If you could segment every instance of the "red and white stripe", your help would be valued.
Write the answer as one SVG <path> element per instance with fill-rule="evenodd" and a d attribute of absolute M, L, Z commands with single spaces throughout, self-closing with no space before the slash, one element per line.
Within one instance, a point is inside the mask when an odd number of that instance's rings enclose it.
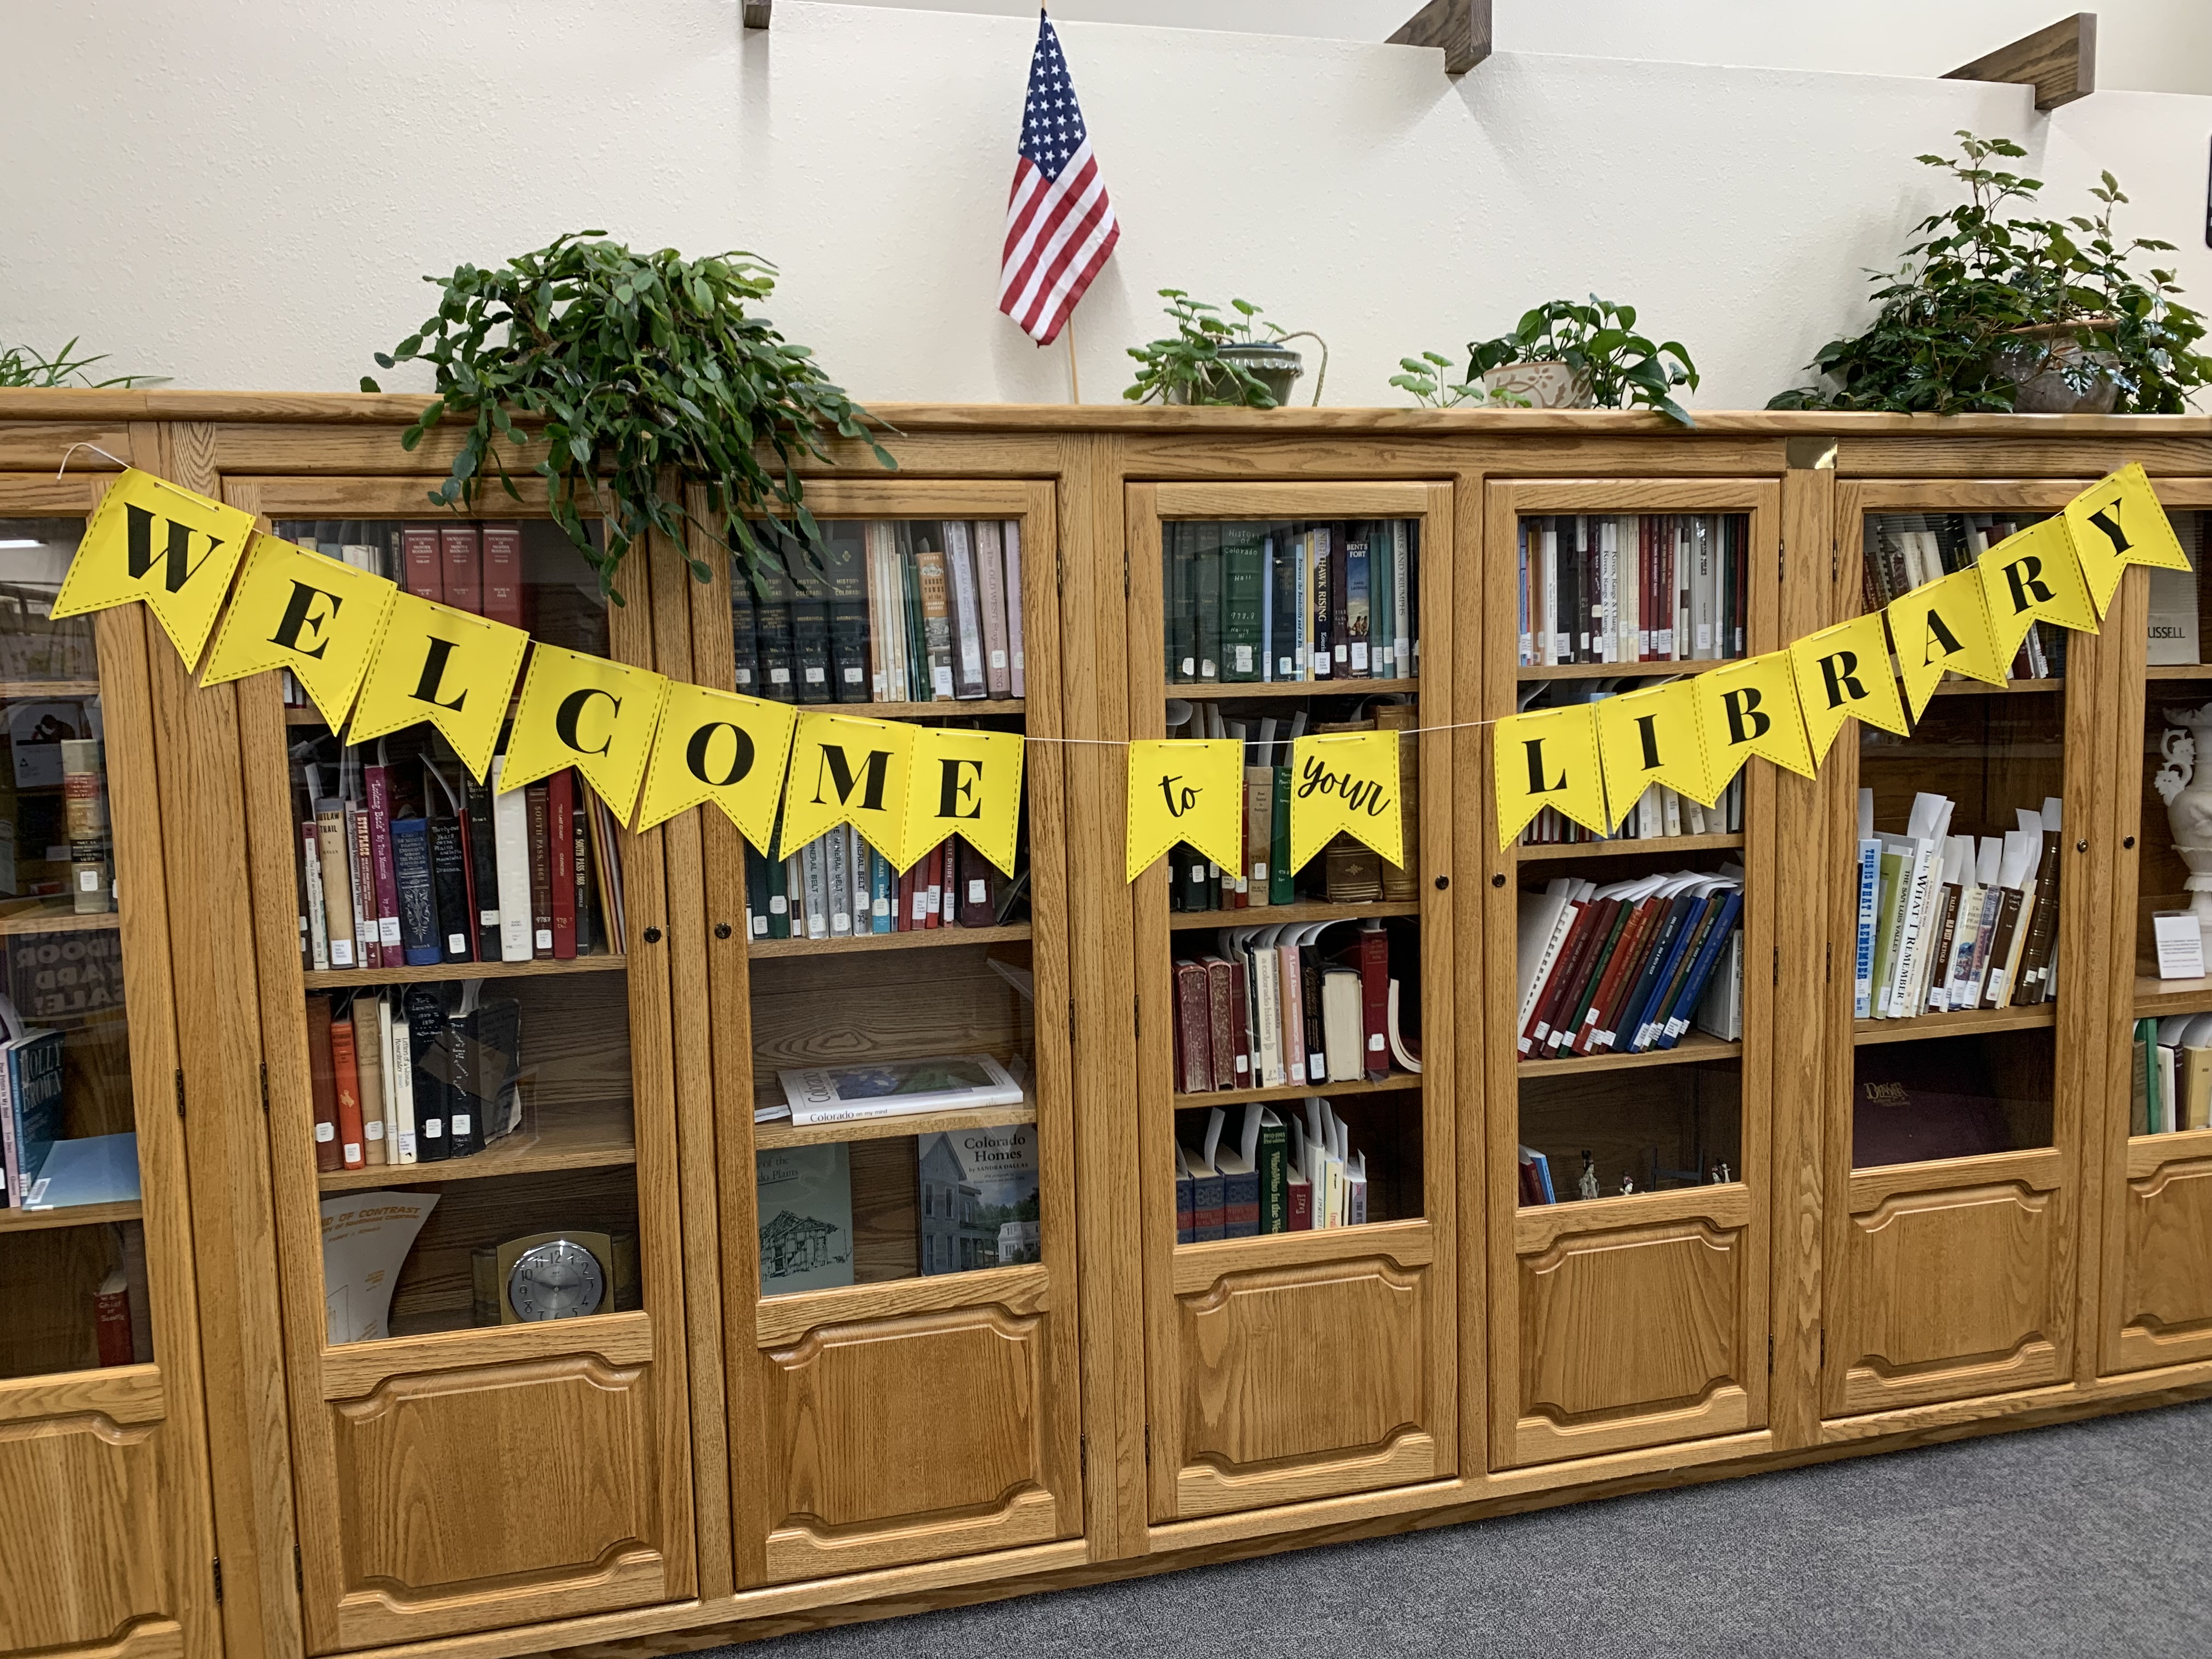
<path fill-rule="evenodd" d="M 999 307 L 1041 345 L 1053 342 L 1118 240 L 1119 227 L 1086 137 L 1054 180 L 1024 156 L 1019 157 L 1009 201 Z"/>

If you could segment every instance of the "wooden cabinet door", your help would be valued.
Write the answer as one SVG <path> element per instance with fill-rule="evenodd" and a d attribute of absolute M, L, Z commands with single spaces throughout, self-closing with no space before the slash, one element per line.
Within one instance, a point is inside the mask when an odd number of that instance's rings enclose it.
<path fill-rule="evenodd" d="M 1405 865 L 1326 850 L 1278 884 L 1279 849 L 1247 833 L 1248 865 L 1218 880 L 1178 849 L 1132 884 L 1138 996 L 1135 1073 L 1148 1401 L 1149 1519 L 1156 1525 L 1446 1479 L 1459 1472 L 1452 1060 L 1449 723 L 1462 668 L 1452 641 L 1453 491 L 1448 484 L 1129 485 L 1129 732 L 1134 738 L 1243 733 L 1247 823 L 1257 775 L 1272 769 L 1267 800 L 1291 776 L 1291 722 L 1303 716 L 1318 731 L 1364 720 L 1399 725 Z M 1346 1209 L 1333 1226 L 1316 1186 L 1311 1230 L 1270 1231 L 1261 1197 L 1214 1224 L 1179 1223 L 1176 1170 L 1216 1134 L 1224 1156 L 1237 1158 L 1251 1113 L 1314 1122 L 1341 1125 L 1338 1151 L 1366 1170 L 1364 1224 Z M 1400 985 L 1406 1047 L 1361 1025 L 1349 1041 L 1370 1046 L 1365 1060 L 1294 1078 L 1295 1044 L 1263 1029 L 1281 1012 L 1285 945 L 1304 982 L 1339 952 L 1378 947 Z M 1325 678 L 1306 672 L 1291 612 L 1332 562 L 1352 574 L 1348 647 Z M 1207 1027 L 1179 1032 L 1178 988 L 1194 962 L 1221 981 L 1222 997 Z M 1257 1017 L 1232 1024 L 1230 961 L 1270 988 L 1249 992 Z M 1307 1152 L 1285 1121 L 1286 1164 L 1321 1176 L 1332 1158 Z M 1200 1089 L 1177 1064 L 1200 1041 L 1214 1065 Z M 1231 585 L 1256 580 L 1246 604 L 1216 586 Z"/>
<path fill-rule="evenodd" d="M 666 936 L 672 919 L 658 833 L 619 830 L 575 775 L 501 799 L 527 860 L 546 868 L 546 890 L 585 867 L 569 936 L 557 895 L 549 930 L 532 896 L 520 961 L 501 947 L 501 883 L 487 876 L 474 914 L 436 915 L 442 961 L 363 963 L 373 931 L 339 951 L 335 903 L 313 907 L 302 890 L 301 817 L 381 787 L 395 823 L 420 811 L 432 836 L 492 799 L 471 794 L 465 766 L 422 726 L 356 751 L 270 673 L 241 684 L 239 701 L 292 1413 L 303 1613 L 311 1653 L 386 1646 L 690 1597 L 696 1578 Z M 447 541 L 443 576 L 458 608 L 497 607 L 499 579 L 510 580 L 535 640 L 638 664 L 650 660 L 651 562 L 633 551 L 616 581 L 628 604 L 606 605 L 583 558 L 547 519 L 542 489 L 489 519 L 503 542 Z M 225 495 L 280 537 L 418 584 L 440 578 L 407 563 L 406 520 L 420 513 L 425 480 L 232 477 Z M 368 1150 L 318 1161 L 317 1070 L 344 1063 L 302 1012 L 350 1030 L 365 1054 L 388 1018 L 413 1060 L 415 1162 L 396 1115 L 380 1164 Z M 434 1198 L 399 1261 L 325 1282 L 325 1242 Z M 510 1321 L 506 1310 L 538 1305 L 514 1287 L 534 1273 L 574 1316 Z M 438 1094 L 462 1042 L 489 1082 L 466 1098 Z M 500 1248 L 550 1235 L 568 1239 L 562 1255 L 510 1262 Z M 334 884 L 346 881 L 343 839 L 318 848 Z M 567 791 L 568 856 L 556 823 Z M 391 1285 L 382 1321 L 369 1288 Z M 511 1054 L 493 1018 L 514 1022 Z"/>
<path fill-rule="evenodd" d="M 46 1129 L 15 1144 L 22 1183 L 0 1214 L 0 1652 L 158 1659 L 219 1652 L 220 1632 L 187 1189 L 149 678 L 149 653 L 172 648 L 141 606 L 56 622 L 47 613 L 106 481 L 80 473 L 64 478 L 0 474 L 0 704 L 9 757 L 0 776 L 0 830 L 7 840 L 0 921 L 0 987 L 34 1036 L 35 1074 L 18 1074 L 31 1102 L 58 1101 Z"/>

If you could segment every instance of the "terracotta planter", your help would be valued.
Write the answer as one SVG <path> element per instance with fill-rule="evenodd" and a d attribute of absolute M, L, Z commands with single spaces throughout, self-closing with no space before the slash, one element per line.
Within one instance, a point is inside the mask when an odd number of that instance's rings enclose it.
<path fill-rule="evenodd" d="M 1583 408 L 1595 407 L 1589 375 L 1576 374 L 1566 362 L 1554 360 L 1510 364 L 1486 371 L 1480 378 L 1486 391 L 1511 392 L 1527 399 L 1531 407 L 1540 409 Z"/>

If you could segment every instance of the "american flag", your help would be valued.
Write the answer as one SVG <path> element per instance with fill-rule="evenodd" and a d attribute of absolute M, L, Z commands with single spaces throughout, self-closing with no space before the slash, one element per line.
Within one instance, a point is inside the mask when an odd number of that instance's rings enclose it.
<path fill-rule="evenodd" d="M 1119 228 L 1094 156 L 1060 43 L 1048 18 L 1041 12 L 1041 26 L 1031 67 L 1023 127 L 1008 208 L 999 307 L 1041 345 L 1053 342 L 1118 240 Z"/>

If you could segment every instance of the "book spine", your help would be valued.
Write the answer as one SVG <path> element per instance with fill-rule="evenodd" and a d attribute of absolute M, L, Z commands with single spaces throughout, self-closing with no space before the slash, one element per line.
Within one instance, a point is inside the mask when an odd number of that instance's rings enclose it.
<path fill-rule="evenodd" d="M 473 614 L 483 614 L 482 580 L 478 532 L 474 525 L 441 525 L 440 533 L 441 557 L 442 602 L 453 608 Z"/>
<path fill-rule="evenodd" d="M 552 883 L 550 806 L 550 791 L 544 781 L 528 785 L 522 792 L 525 799 L 531 947 L 533 959 L 548 960 L 553 957 Z"/>
<path fill-rule="evenodd" d="M 403 1007 L 393 993 L 379 993 L 379 1028 L 386 1041 L 385 1067 L 389 1084 L 389 1113 L 387 1128 L 390 1163 L 411 1165 L 418 1161 L 418 1139 L 415 1110 L 415 1090 L 408 1022 Z"/>
<path fill-rule="evenodd" d="M 1364 1071 L 1368 1081 L 1382 1081 L 1389 1075 L 1390 1061 L 1388 1042 L 1389 943 L 1386 929 L 1378 921 L 1370 923 L 1361 931 L 1358 962 L 1362 989 L 1362 1033 L 1364 1049 Z"/>
<path fill-rule="evenodd" d="M 359 1068 L 351 1018 L 333 1016 L 330 1031 L 331 1062 L 336 1104 L 337 1138 L 342 1169 L 359 1169 L 366 1164 L 363 1146 L 363 1115 L 361 1099 Z"/>
<path fill-rule="evenodd" d="M 312 817 L 301 821 L 300 827 L 302 853 L 301 881 L 304 903 L 308 923 L 308 951 L 307 964 L 313 971 L 323 971 L 330 968 L 328 920 L 324 889 L 320 852 L 315 819 Z"/>
<path fill-rule="evenodd" d="M 416 985 L 407 988 L 401 1001 L 405 1015 L 405 1044 L 412 1094 L 416 1162 L 443 1162 L 452 1155 L 447 1121 L 446 1081 L 447 1074 L 444 1039 L 447 1020 L 442 996 L 432 986 Z"/>
<path fill-rule="evenodd" d="M 64 738 L 60 743 L 64 810 L 64 831 L 70 847 L 70 885 L 75 914 L 105 914 L 112 908 L 110 862 L 112 853 L 102 740 L 96 738 Z"/>
<path fill-rule="evenodd" d="M 555 960 L 573 960 L 578 953 L 577 866 L 575 854 L 574 774 L 566 769 L 552 775 L 546 781 L 550 893 L 550 954 Z"/>
<path fill-rule="evenodd" d="M 380 993 L 363 992 L 354 997 L 350 1015 L 362 1121 L 362 1145 L 366 1165 L 381 1166 L 388 1161 L 386 1088 L 384 1037 L 377 1019 L 382 1004 Z"/>
<path fill-rule="evenodd" d="M 506 757 L 495 756 L 491 764 L 490 781 L 495 872 L 497 954 L 484 959 L 526 963 L 532 959 L 531 862 L 528 814 L 524 791 L 499 791 Z M 483 903 L 483 889 L 479 887 L 479 903 Z"/>
<path fill-rule="evenodd" d="M 481 526 L 481 597 L 479 611 L 485 618 L 516 628 L 525 628 L 523 601 L 523 566 L 520 526 L 512 524 L 486 524 Z"/>
<path fill-rule="evenodd" d="M 1209 977 L 1203 964 L 1184 960 L 1175 964 L 1180 1092 L 1203 1093 L 1212 1088 Z"/>
<path fill-rule="evenodd" d="M 306 1000 L 307 1030 L 316 1168 L 319 1173 L 333 1173 L 343 1169 L 343 1152 L 338 1138 L 338 1109 L 332 1048 L 333 1009 L 330 997 L 312 995 Z M 13 1112 L 0 1112 L 0 1121 L 12 1128 Z"/>
<path fill-rule="evenodd" d="M 757 619 L 755 601 L 750 584 L 742 570 L 736 570 L 732 580 L 732 615 L 734 689 L 739 695 L 761 696 L 757 649 Z"/>
<path fill-rule="evenodd" d="M 1005 520 L 1000 525 L 1005 570 L 1004 585 L 1008 646 L 1010 695 L 1016 699 L 1025 698 L 1025 656 L 1018 520 Z"/>
<path fill-rule="evenodd" d="M 131 1300 L 127 1279 L 119 1267 L 106 1279 L 94 1295 L 94 1316 L 98 1365 L 102 1368 L 131 1364 L 135 1359 Z"/>
<path fill-rule="evenodd" d="M 434 911 L 432 918 L 438 960 L 453 964 L 472 961 L 475 928 L 470 895 L 469 865 L 465 822 L 459 817 L 442 817 L 430 822 L 428 835 Z"/>
<path fill-rule="evenodd" d="M 443 601 L 442 568 L 439 526 L 403 526 L 404 586 L 408 593 L 438 603 Z"/>
<path fill-rule="evenodd" d="M 946 554 L 942 549 L 925 546 L 916 556 L 928 687 L 925 700 L 952 700 L 957 696 L 954 651 L 954 635 Z"/>
<path fill-rule="evenodd" d="M 442 1038 L 447 1067 L 446 1096 L 448 1157 L 455 1158 L 471 1156 L 482 1150 L 486 1127 L 483 1119 L 486 1091 L 481 1048 L 476 1040 L 478 1016 L 474 1012 L 449 1014 Z"/>
<path fill-rule="evenodd" d="M 978 578 L 969 522 L 948 520 L 944 526 L 956 637 L 956 696 L 965 700 L 986 696 L 988 684 Z"/>
<path fill-rule="evenodd" d="M 393 943 L 407 966 L 433 965 L 442 960 L 427 824 L 422 818 L 406 818 L 391 823 L 388 836 L 394 869 L 398 937 Z"/>
<path fill-rule="evenodd" d="M 346 810 L 357 957 L 362 966 L 374 969 L 384 965 L 380 902 L 376 888 L 374 830 L 370 814 L 365 807 L 349 803 Z"/>

